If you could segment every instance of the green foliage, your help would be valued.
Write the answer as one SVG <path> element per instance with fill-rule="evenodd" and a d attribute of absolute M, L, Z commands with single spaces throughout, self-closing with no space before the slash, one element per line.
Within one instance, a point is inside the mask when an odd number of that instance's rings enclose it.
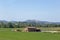
<path fill-rule="evenodd" d="M 0 22 L 0 28 L 23 28 L 28 26 L 39 27 L 60 27 L 60 23 L 59 25 L 55 24 L 41 24 L 33 23 L 21 22 L 17 22 L 13 23 L 11 22 L 3 23 L 5 22 Z"/>

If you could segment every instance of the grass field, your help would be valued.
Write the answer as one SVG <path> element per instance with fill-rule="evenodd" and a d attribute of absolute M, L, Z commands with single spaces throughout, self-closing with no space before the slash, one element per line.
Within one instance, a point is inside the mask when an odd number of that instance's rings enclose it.
<path fill-rule="evenodd" d="M 48 33 L 36 32 L 12 32 L 11 29 L 5 28 L 0 28 L 0 40 L 60 40 L 60 33 Z"/>

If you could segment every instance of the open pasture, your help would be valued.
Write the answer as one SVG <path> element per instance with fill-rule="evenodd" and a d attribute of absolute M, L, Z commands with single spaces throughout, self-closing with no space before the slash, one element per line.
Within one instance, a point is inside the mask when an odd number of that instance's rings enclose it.
<path fill-rule="evenodd" d="M 11 31 L 11 28 L 0 28 L 0 40 L 60 40 L 60 33 L 48 33 L 36 32 L 15 32 Z"/>

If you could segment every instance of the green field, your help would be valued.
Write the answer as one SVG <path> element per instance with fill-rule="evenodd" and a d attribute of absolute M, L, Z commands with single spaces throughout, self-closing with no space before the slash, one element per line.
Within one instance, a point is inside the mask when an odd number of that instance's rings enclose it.
<path fill-rule="evenodd" d="M 0 40 L 60 40 L 60 33 L 48 33 L 36 32 L 12 32 L 11 29 L 5 28 L 7 29 L 1 28 L 0 29 Z"/>

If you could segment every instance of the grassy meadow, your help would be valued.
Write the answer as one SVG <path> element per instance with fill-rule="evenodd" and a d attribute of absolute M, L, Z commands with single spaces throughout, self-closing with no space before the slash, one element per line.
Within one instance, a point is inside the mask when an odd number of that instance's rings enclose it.
<path fill-rule="evenodd" d="M 16 32 L 10 31 L 13 29 L 11 28 L 0 28 L 0 40 L 60 40 L 60 33 L 48 33 L 36 32 Z"/>

